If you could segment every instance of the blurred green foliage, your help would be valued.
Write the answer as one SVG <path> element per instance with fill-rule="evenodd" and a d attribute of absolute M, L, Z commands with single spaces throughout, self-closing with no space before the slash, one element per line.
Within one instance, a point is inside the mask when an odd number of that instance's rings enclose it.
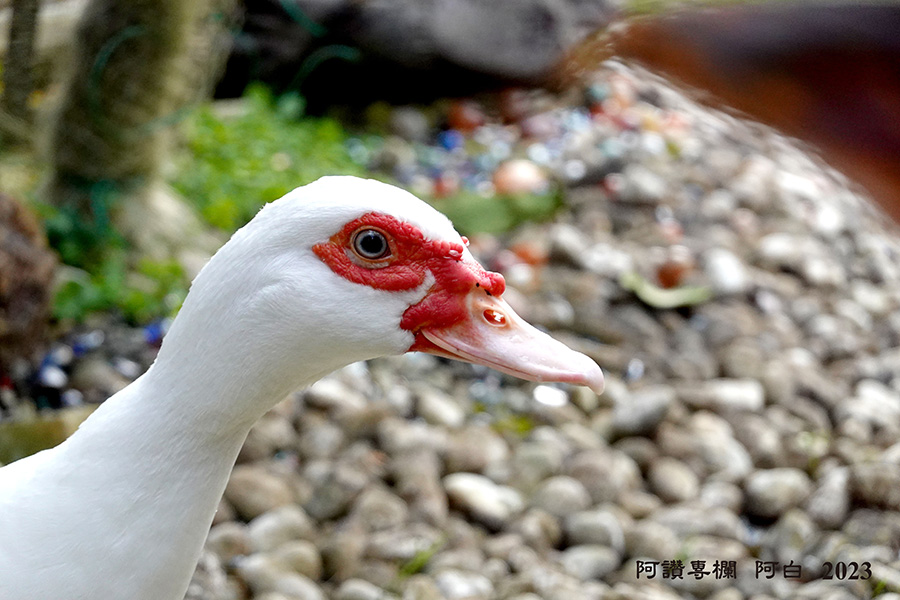
<path fill-rule="evenodd" d="M 212 226 L 230 233 L 249 221 L 262 205 L 324 175 L 339 174 L 386 178 L 369 172 L 350 156 L 348 140 L 359 139 L 335 119 L 304 116 L 304 99 L 295 93 L 275 97 L 266 87 L 259 85 L 249 87 L 242 100 L 203 105 L 187 113 L 179 126 L 182 144 L 173 161 L 175 167 L 170 183 Z M 41 207 L 51 245 L 58 250 L 64 263 L 78 268 L 66 270 L 55 301 L 56 318 L 79 321 L 92 312 L 117 310 L 132 322 L 141 323 L 171 313 L 179 307 L 188 287 L 184 272 L 175 261 L 161 263 L 129 257 L 127 241 L 110 226 L 109 214 L 121 192 L 101 186 L 90 192 L 94 223 L 83 223 L 75 213 L 52 207 Z M 425 198 L 448 216 L 463 234 L 504 232 L 525 221 L 541 220 L 550 217 L 562 204 L 561 194 L 556 190 L 540 195 L 484 197 L 472 191 L 464 190 L 452 196 L 438 199 Z M 376 147 L 380 136 L 368 136 L 365 145 Z"/>
<path fill-rule="evenodd" d="M 44 204 L 37 204 L 35 208 L 43 218 L 49 242 L 57 250 L 64 265 L 59 271 L 59 280 L 53 305 L 53 316 L 59 320 L 81 322 L 90 313 L 116 311 L 132 323 L 145 323 L 155 318 L 170 314 L 177 309 L 187 292 L 188 285 L 182 267 L 175 261 L 155 261 L 145 258 L 135 261 L 129 261 L 126 241 L 103 219 L 87 224 L 72 211 Z"/>
<path fill-rule="evenodd" d="M 61 320 L 81 321 L 89 314 L 102 311 L 118 311 L 129 321 L 135 323 L 146 323 L 156 318 L 173 313 L 180 305 L 188 291 L 182 267 L 175 261 L 158 262 L 145 259 L 139 261 L 135 267 L 130 268 L 122 251 L 110 255 L 91 272 L 77 269 L 63 270 L 62 282 L 57 289 L 53 309 L 54 316 Z"/>
<path fill-rule="evenodd" d="M 399 566 L 398 573 L 398 577 L 402 580 L 424 571 L 432 557 L 446 545 L 447 540 L 443 537 L 429 547 L 418 551 L 410 558 Z"/>
<path fill-rule="evenodd" d="M 249 88 L 235 113 L 230 115 L 209 105 L 200 108 L 185 122 L 184 133 L 186 151 L 179 163 L 173 182 L 174 187 L 195 206 L 210 224 L 230 232 L 247 222 L 264 203 L 277 199 L 294 188 L 329 174 L 353 175 L 386 179 L 369 171 L 352 159 L 347 149 L 347 141 L 353 136 L 337 121 L 331 118 L 303 117 L 303 99 L 294 93 L 275 98 L 265 86 L 256 85 Z M 525 221 L 546 219 L 563 204 L 557 191 L 539 195 L 484 197 L 471 191 L 462 191 L 452 196 L 440 199 L 424 198 L 449 217 L 463 234 L 504 232 Z"/>
<path fill-rule="evenodd" d="M 484 197 L 472 191 L 464 190 L 452 196 L 440 199 L 426 199 L 449 218 L 460 232 L 467 235 L 484 232 L 497 234 L 509 231 L 519 224 L 529 221 L 539 221 L 548 219 L 563 203 L 561 194 L 556 190 L 543 194 L 503 195 Z"/>
<path fill-rule="evenodd" d="M 365 175 L 364 169 L 350 158 L 345 146 L 348 135 L 340 123 L 330 118 L 301 118 L 304 104 L 301 97 L 290 93 L 277 99 L 265 88 L 257 85 L 249 88 L 236 114 L 230 116 L 219 113 L 210 105 L 199 108 L 185 123 L 184 132 L 186 149 L 172 184 L 215 227 L 231 232 L 252 218 L 262 205 L 278 198 L 293 189 L 328 174 Z"/>

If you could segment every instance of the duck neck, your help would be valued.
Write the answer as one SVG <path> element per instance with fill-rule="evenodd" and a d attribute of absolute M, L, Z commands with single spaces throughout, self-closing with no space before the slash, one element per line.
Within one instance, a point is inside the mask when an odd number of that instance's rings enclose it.
<path fill-rule="evenodd" d="M 79 572 L 71 575 L 73 590 L 82 588 L 86 595 L 71 597 L 145 598 L 149 589 L 156 600 L 181 600 L 188 585 L 209 528 L 239 450 L 254 421 L 293 389 L 318 377 L 319 372 L 279 378 L 267 363 L 267 356 L 234 339 L 242 332 L 212 325 L 201 332 L 183 318 L 181 327 L 173 327 L 155 364 L 137 381 L 105 402 L 57 452 L 64 455 L 56 464 L 65 465 L 65 472 L 45 472 L 48 489 L 56 489 L 56 501 L 61 507 L 55 518 L 65 516 L 72 539 L 53 531 L 58 564 L 79 564 Z M 114 582 L 117 587 L 106 590 L 101 582 Z M 115 552 L 107 547 L 110 539 L 115 540 Z M 122 573 L 131 574 L 124 584 Z M 235 355 L 243 349 L 247 356 Z"/>

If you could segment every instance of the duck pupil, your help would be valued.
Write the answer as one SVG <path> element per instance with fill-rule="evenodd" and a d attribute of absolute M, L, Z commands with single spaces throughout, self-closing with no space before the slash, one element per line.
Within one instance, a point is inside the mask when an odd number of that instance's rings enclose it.
<path fill-rule="evenodd" d="M 369 230 L 361 234 L 357 239 L 357 246 L 361 254 L 368 258 L 375 258 L 380 257 L 387 251 L 387 243 L 382 234 L 375 231 Z"/>

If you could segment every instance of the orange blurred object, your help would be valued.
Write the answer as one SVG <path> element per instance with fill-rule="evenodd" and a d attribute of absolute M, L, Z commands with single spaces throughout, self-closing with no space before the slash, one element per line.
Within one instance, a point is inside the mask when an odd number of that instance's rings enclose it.
<path fill-rule="evenodd" d="M 614 55 L 640 64 L 671 79 L 708 93 L 697 98 L 708 104 L 729 106 L 819 148 L 825 160 L 867 189 L 892 217 L 900 222 L 900 5 L 850 5 L 805 3 L 704 9 L 630 20 L 576 49 L 571 58 L 575 68 L 599 64 L 599 60 Z"/>

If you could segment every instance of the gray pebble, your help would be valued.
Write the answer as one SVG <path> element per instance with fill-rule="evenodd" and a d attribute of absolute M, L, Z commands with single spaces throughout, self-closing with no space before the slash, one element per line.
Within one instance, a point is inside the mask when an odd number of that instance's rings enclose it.
<path fill-rule="evenodd" d="M 704 271 L 715 293 L 721 296 L 728 296 L 742 294 L 748 291 L 751 283 L 744 263 L 732 252 L 723 248 L 712 248 L 705 253 L 702 258 Z"/>
<path fill-rule="evenodd" d="M 778 468 L 756 471 L 749 476 L 744 486 L 746 497 L 746 509 L 752 515 L 763 518 L 777 518 L 788 510 L 803 503 L 812 491 L 812 485 L 808 476 L 803 471 L 793 468 Z"/>
<path fill-rule="evenodd" d="M 588 508 L 591 503 L 591 496 L 579 480 L 574 478 L 560 475 L 552 477 L 544 481 L 536 490 L 531 499 L 531 505 L 541 508 L 554 516 L 561 517 Z"/>
<path fill-rule="evenodd" d="M 458 428 L 464 423 L 466 416 L 465 409 L 453 398 L 437 390 L 426 388 L 419 393 L 417 404 L 417 412 L 426 422 L 450 428 Z"/>
<path fill-rule="evenodd" d="M 434 578 L 438 588 L 447 600 L 478 599 L 486 599 L 490 597 L 493 591 L 493 584 L 488 578 L 480 574 L 453 569 L 446 569 L 436 574 Z"/>
<path fill-rule="evenodd" d="M 678 397 L 690 406 L 699 409 L 713 409 L 719 411 L 740 411 L 759 412 L 764 406 L 765 395 L 763 386 L 755 379 L 729 379 L 723 378 L 708 381 L 679 385 L 677 389 Z"/>
<path fill-rule="evenodd" d="M 318 580 L 322 577 L 323 569 L 323 564 L 321 556 L 315 544 L 306 540 L 293 540 L 284 543 L 271 552 L 271 556 L 282 563 L 293 571 L 309 578 L 314 581 Z"/>
<path fill-rule="evenodd" d="M 838 529 L 845 521 L 849 511 L 851 499 L 850 490 L 850 480 L 848 468 L 843 467 L 837 467 L 832 469 L 819 479 L 816 488 L 808 499 L 805 506 L 808 514 L 822 529 Z"/>
<path fill-rule="evenodd" d="M 235 557 L 245 555 L 250 552 L 251 544 L 249 535 L 245 524 L 232 521 L 219 524 L 211 528 L 206 541 L 206 548 L 216 554 L 219 559 L 226 564 Z"/>
<path fill-rule="evenodd" d="M 699 494 L 699 481 L 697 476 L 689 467 L 679 460 L 669 457 L 661 457 L 652 463 L 648 475 L 648 481 L 653 492 L 665 502 L 676 503 L 693 499 Z"/>
<path fill-rule="evenodd" d="M 268 511 L 250 521 L 247 528 L 248 541 L 253 552 L 265 552 L 270 551 L 291 540 L 308 539 L 313 535 L 315 525 L 303 509 L 295 504 L 289 504 Z"/>
<path fill-rule="evenodd" d="M 443 485 L 450 502 L 469 514 L 476 520 L 491 528 L 500 528 L 524 508 L 524 502 L 520 494 L 515 489 L 498 485 L 486 477 L 478 474 L 461 472 L 450 474 L 443 479 Z"/>
<path fill-rule="evenodd" d="M 627 401 L 619 404 L 614 409 L 612 425 L 614 433 L 621 437 L 633 435 L 651 435 L 659 424 L 665 418 L 670 406 L 675 400 L 675 392 L 670 386 L 662 385 L 654 385 L 637 390 L 631 394 Z"/>
<path fill-rule="evenodd" d="M 624 532 L 620 517 L 608 510 L 599 509 L 572 513 L 566 516 L 563 522 L 567 542 L 571 545 L 591 544 L 611 547 L 621 553 L 624 549 Z"/>
<path fill-rule="evenodd" d="M 255 465 L 239 465 L 234 468 L 225 490 L 225 497 L 243 519 L 250 520 L 274 508 L 288 504 L 293 501 L 293 494 L 290 486 L 285 479 L 267 471 L 263 468 Z"/>
<path fill-rule="evenodd" d="M 642 480 L 639 468 L 631 458 L 620 452 L 609 450 L 589 450 L 578 453 L 570 460 L 566 469 L 567 474 L 581 483 L 590 495 L 590 501 L 594 504 L 607 501 L 614 501 L 624 492 L 638 489 L 641 485 Z"/>
<path fill-rule="evenodd" d="M 400 525 L 408 519 L 408 508 L 404 501 L 383 487 L 373 485 L 364 490 L 355 500 L 350 516 L 359 522 L 367 531 L 373 531 L 395 527 Z"/>
<path fill-rule="evenodd" d="M 583 581 L 594 579 L 601 579 L 616 569 L 621 561 L 620 554 L 611 548 L 600 545 L 576 545 L 568 548 L 561 553 L 560 562 L 566 571 Z"/>

